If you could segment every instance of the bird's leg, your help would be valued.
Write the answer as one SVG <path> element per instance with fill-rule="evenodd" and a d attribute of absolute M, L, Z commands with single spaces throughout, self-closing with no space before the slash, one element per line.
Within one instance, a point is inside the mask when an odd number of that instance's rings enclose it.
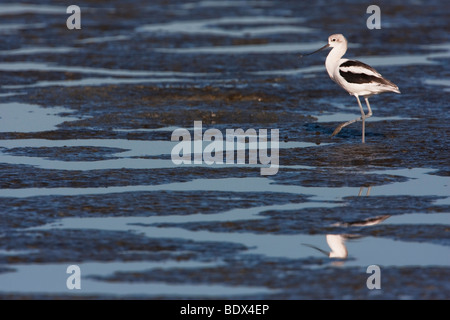
<path fill-rule="evenodd" d="M 340 132 L 342 128 L 343 128 L 355 122 L 363 120 L 362 119 L 362 117 L 359 117 L 359 118 L 352 120 L 349 121 L 341 124 L 336 128 L 332 134 L 332 136 L 334 136 Z"/>
<path fill-rule="evenodd" d="M 358 196 L 362 196 L 361 195 L 364 189 L 364 187 L 360 187 L 360 189 L 358 195 Z"/>
<path fill-rule="evenodd" d="M 355 122 L 362 120 L 363 124 L 362 125 L 362 143 L 366 142 L 365 141 L 365 120 L 366 116 L 363 109 L 358 96 L 355 96 L 358 102 L 361 112 L 361 117 L 351 120 L 340 125 L 335 129 L 332 135 L 333 136 L 339 133 L 343 127 L 347 126 Z M 370 116 L 371 115 L 371 111 L 369 111 Z"/>
<path fill-rule="evenodd" d="M 367 118 L 371 117 L 373 113 L 372 112 L 369 102 L 367 97 L 366 96 L 365 100 L 368 110 L 368 114 L 365 115 L 366 119 Z"/>
<path fill-rule="evenodd" d="M 358 103 L 361 110 L 362 116 L 362 143 L 365 143 L 365 119 L 371 117 L 372 115 L 372 111 L 369 104 L 368 97 L 365 97 L 365 101 L 368 109 L 368 113 L 364 115 L 364 111 L 361 105 L 359 98 L 357 96 Z"/>
<path fill-rule="evenodd" d="M 361 104 L 358 96 L 356 96 L 357 102 L 358 100 L 358 105 L 359 105 L 362 116 L 361 115 L 362 121 L 362 143 L 365 143 L 365 120 L 366 116 L 364 112 L 363 108 Z"/>
<path fill-rule="evenodd" d="M 370 193 L 372 186 L 369 186 L 366 193 L 366 196 L 369 196 L 370 194 Z M 364 189 L 364 187 L 360 187 L 360 189 L 358 195 L 359 196 L 361 196 Z"/>

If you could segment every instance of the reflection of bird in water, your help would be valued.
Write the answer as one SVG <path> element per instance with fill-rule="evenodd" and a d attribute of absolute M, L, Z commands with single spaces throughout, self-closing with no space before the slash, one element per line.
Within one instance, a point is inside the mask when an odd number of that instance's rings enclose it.
<path fill-rule="evenodd" d="M 390 217 L 390 215 L 383 215 L 375 217 L 364 219 L 365 220 L 361 220 L 350 222 L 343 222 L 339 223 L 339 222 L 332 225 L 333 226 L 355 227 L 372 226 L 380 223 Z"/>
<path fill-rule="evenodd" d="M 344 235 L 329 234 L 327 235 L 326 236 L 326 240 L 328 244 L 331 249 L 329 256 L 331 258 L 345 258 L 348 256 L 348 252 L 346 247 L 345 244 L 345 240 L 348 238 Z"/>
<path fill-rule="evenodd" d="M 331 250 L 330 251 L 323 250 L 315 246 L 308 244 L 302 244 L 315 249 L 321 252 L 327 256 L 331 258 L 335 258 L 346 259 L 348 255 L 348 251 L 345 244 L 346 240 L 357 239 L 363 236 L 352 234 L 327 234 L 326 239 L 327 243 Z M 382 215 L 371 218 L 367 218 L 367 219 L 349 222 L 339 222 L 332 225 L 334 227 L 357 227 L 372 226 L 380 223 L 390 217 L 390 215 Z M 370 185 L 365 196 L 369 196 L 372 187 Z M 363 191 L 364 187 L 361 187 L 357 196 L 361 196 Z"/>
<path fill-rule="evenodd" d="M 349 240 L 361 238 L 363 236 L 351 234 L 327 234 L 326 239 L 327 243 L 331 250 L 332 251 L 326 251 L 319 248 L 315 246 L 307 244 L 302 244 L 315 249 L 321 252 L 327 256 L 331 258 L 337 258 L 346 259 L 348 255 L 348 251 L 345 244 L 346 240 Z M 346 223 L 337 223 L 332 226 L 356 227 L 365 226 L 370 226 L 375 225 L 387 219 L 391 215 L 384 215 L 372 218 L 361 221 L 357 221 Z"/>
<path fill-rule="evenodd" d="M 348 256 L 348 252 L 346 247 L 345 245 L 346 235 L 333 234 L 330 234 L 326 235 L 326 240 L 331 250 L 330 252 L 308 244 L 303 244 L 305 245 L 315 249 L 321 252 L 327 256 L 331 258 L 344 258 L 344 259 Z"/>
<path fill-rule="evenodd" d="M 315 249 L 321 252 L 327 256 L 331 258 L 339 258 L 343 259 L 347 258 L 348 254 L 347 249 L 345 245 L 345 241 L 350 238 L 359 238 L 360 236 L 341 234 L 327 234 L 326 239 L 327 243 L 331 250 L 332 251 L 327 251 L 319 248 L 313 245 L 305 244 L 304 245 Z"/>
<path fill-rule="evenodd" d="M 365 143 L 365 119 L 373 115 L 368 99 L 373 95 L 385 92 L 391 92 L 400 93 L 399 89 L 395 84 L 381 76 L 375 69 L 368 65 L 359 61 L 346 59 L 341 59 L 347 50 L 347 39 L 341 34 L 333 34 L 328 39 L 328 44 L 321 48 L 307 55 L 309 55 L 329 47 L 333 48 L 328 55 L 325 63 L 327 71 L 331 79 L 352 95 L 356 97 L 361 113 L 361 117 L 344 123 L 338 126 L 334 131 L 332 135 L 336 135 L 344 127 L 357 121 L 362 120 L 362 143 Z M 358 96 L 364 97 L 368 110 L 366 115 L 364 111 Z"/>

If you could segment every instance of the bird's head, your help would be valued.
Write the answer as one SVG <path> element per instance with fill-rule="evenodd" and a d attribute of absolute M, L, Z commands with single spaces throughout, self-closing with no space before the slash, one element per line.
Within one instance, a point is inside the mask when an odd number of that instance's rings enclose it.
<path fill-rule="evenodd" d="M 304 54 L 300 56 L 301 58 L 305 56 L 311 55 L 315 53 L 323 50 L 327 48 L 332 48 L 344 45 L 346 49 L 347 42 L 346 38 L 341 34 L 334 34 L 330 36 L 329 35 L 328 42 L 326 45 L 315 51 L 307 54 Z"/>
<path fill-rule="evenodd" d="M 347 39 L 341 34 L 334 34 L 328 37 L 328 47 L 332 47 L 333 48 L 339 46 L 343 44 L 347 44 Z"/>

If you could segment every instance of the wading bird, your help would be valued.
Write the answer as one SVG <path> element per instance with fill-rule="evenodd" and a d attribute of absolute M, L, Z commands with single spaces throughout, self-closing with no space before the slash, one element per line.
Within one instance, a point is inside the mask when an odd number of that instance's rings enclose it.
<path fill-rule="evenodd" d="M 341 59 L 347 50 L 347 39 L 341 34 L 333 34 L 328 39 L 328 44 L 317 50 L 304 56 L 313 54 L 327 48 L 331 47 L 332 49 L 328 55 L 325 62 L 326 69 L 331 79 L 352 95 L 356 97 L 361 113 L 361 117 L 344 123 L 338 126 L 334 131 L 332 135 L 333 136 L 340 132 L 342 128 L 351 124 L 357 121 L 362 121 L 362 143 L 365 143 L 365 119 L 369 118 L 372 114 L 368 98 L 373 95 L 385 92 L 391 92 L 400 93 L 399 88 L 395 84 L 381 76 L 375 69 L 368 65 L 359 61 L 346 59 Z M 364 97 L 369 113 L 365 114 L 359 98 L 359 96 Z"/>

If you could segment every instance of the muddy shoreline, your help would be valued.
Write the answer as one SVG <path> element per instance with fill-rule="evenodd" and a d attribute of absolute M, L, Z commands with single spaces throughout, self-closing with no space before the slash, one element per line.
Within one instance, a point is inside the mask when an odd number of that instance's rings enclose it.
<path fill-rule="evenodd" d="M 83 30 L 69 32 L 64 23 L 66 15 L 54 13 L 58 7 L 48 1 L 39 3 L 40 12 L 21 3 L 16 7 L 1 7 L 0 90 L 0 299 L 446 299 L 450 298 L 449 173 L 448 82 L 444 81 L 450 70 L 449 26 L 440 0 L 421 5 L 396 2 L 382 4 L 383 28 L 372 32 L 365 27 L 366 6 L 353 1 L 331 6 L 300 4 L 296 1 L 264 2 L 155 1 L 150 4 L 136 0 L 126 4 L 118 1 L 81 1 Z M 272 176 L 261 176 L 259 166 L 247 164 L 239 166 L 174 165 L 171 160 L 171 133 L 177 128 L 192 128 L 195 121 L 202 121 L 203 129 L 280 129 L 279 172 Z M 401 95 L 385 94 L 370 98 L 375 117 L 366 120 L 366 144 L 361 144 L 360 122 L 345 128 L 335 137 L 330 136 L 339 122 L 359 116 L 356 101 L 329 79 L 323 65 L 325 54 L 301 60 L 298 55 L 318 47 L 332 32 L 344 32 L 352 44 L 347 55 L 363 59 L 400 86 Z M 86 271 L 84 291 L 74 292 L 65 288 L 65 268 L 74 263 Z M 366 269 L 369 264 L 382 266 L 382 290 L 368 290 Z M 327 235 L 339 236 L 349 255 L 335 259 L 314 248 L 330 253 Z M 33 275 L 48 282 L 46 288 L 33 279 Z"/>

